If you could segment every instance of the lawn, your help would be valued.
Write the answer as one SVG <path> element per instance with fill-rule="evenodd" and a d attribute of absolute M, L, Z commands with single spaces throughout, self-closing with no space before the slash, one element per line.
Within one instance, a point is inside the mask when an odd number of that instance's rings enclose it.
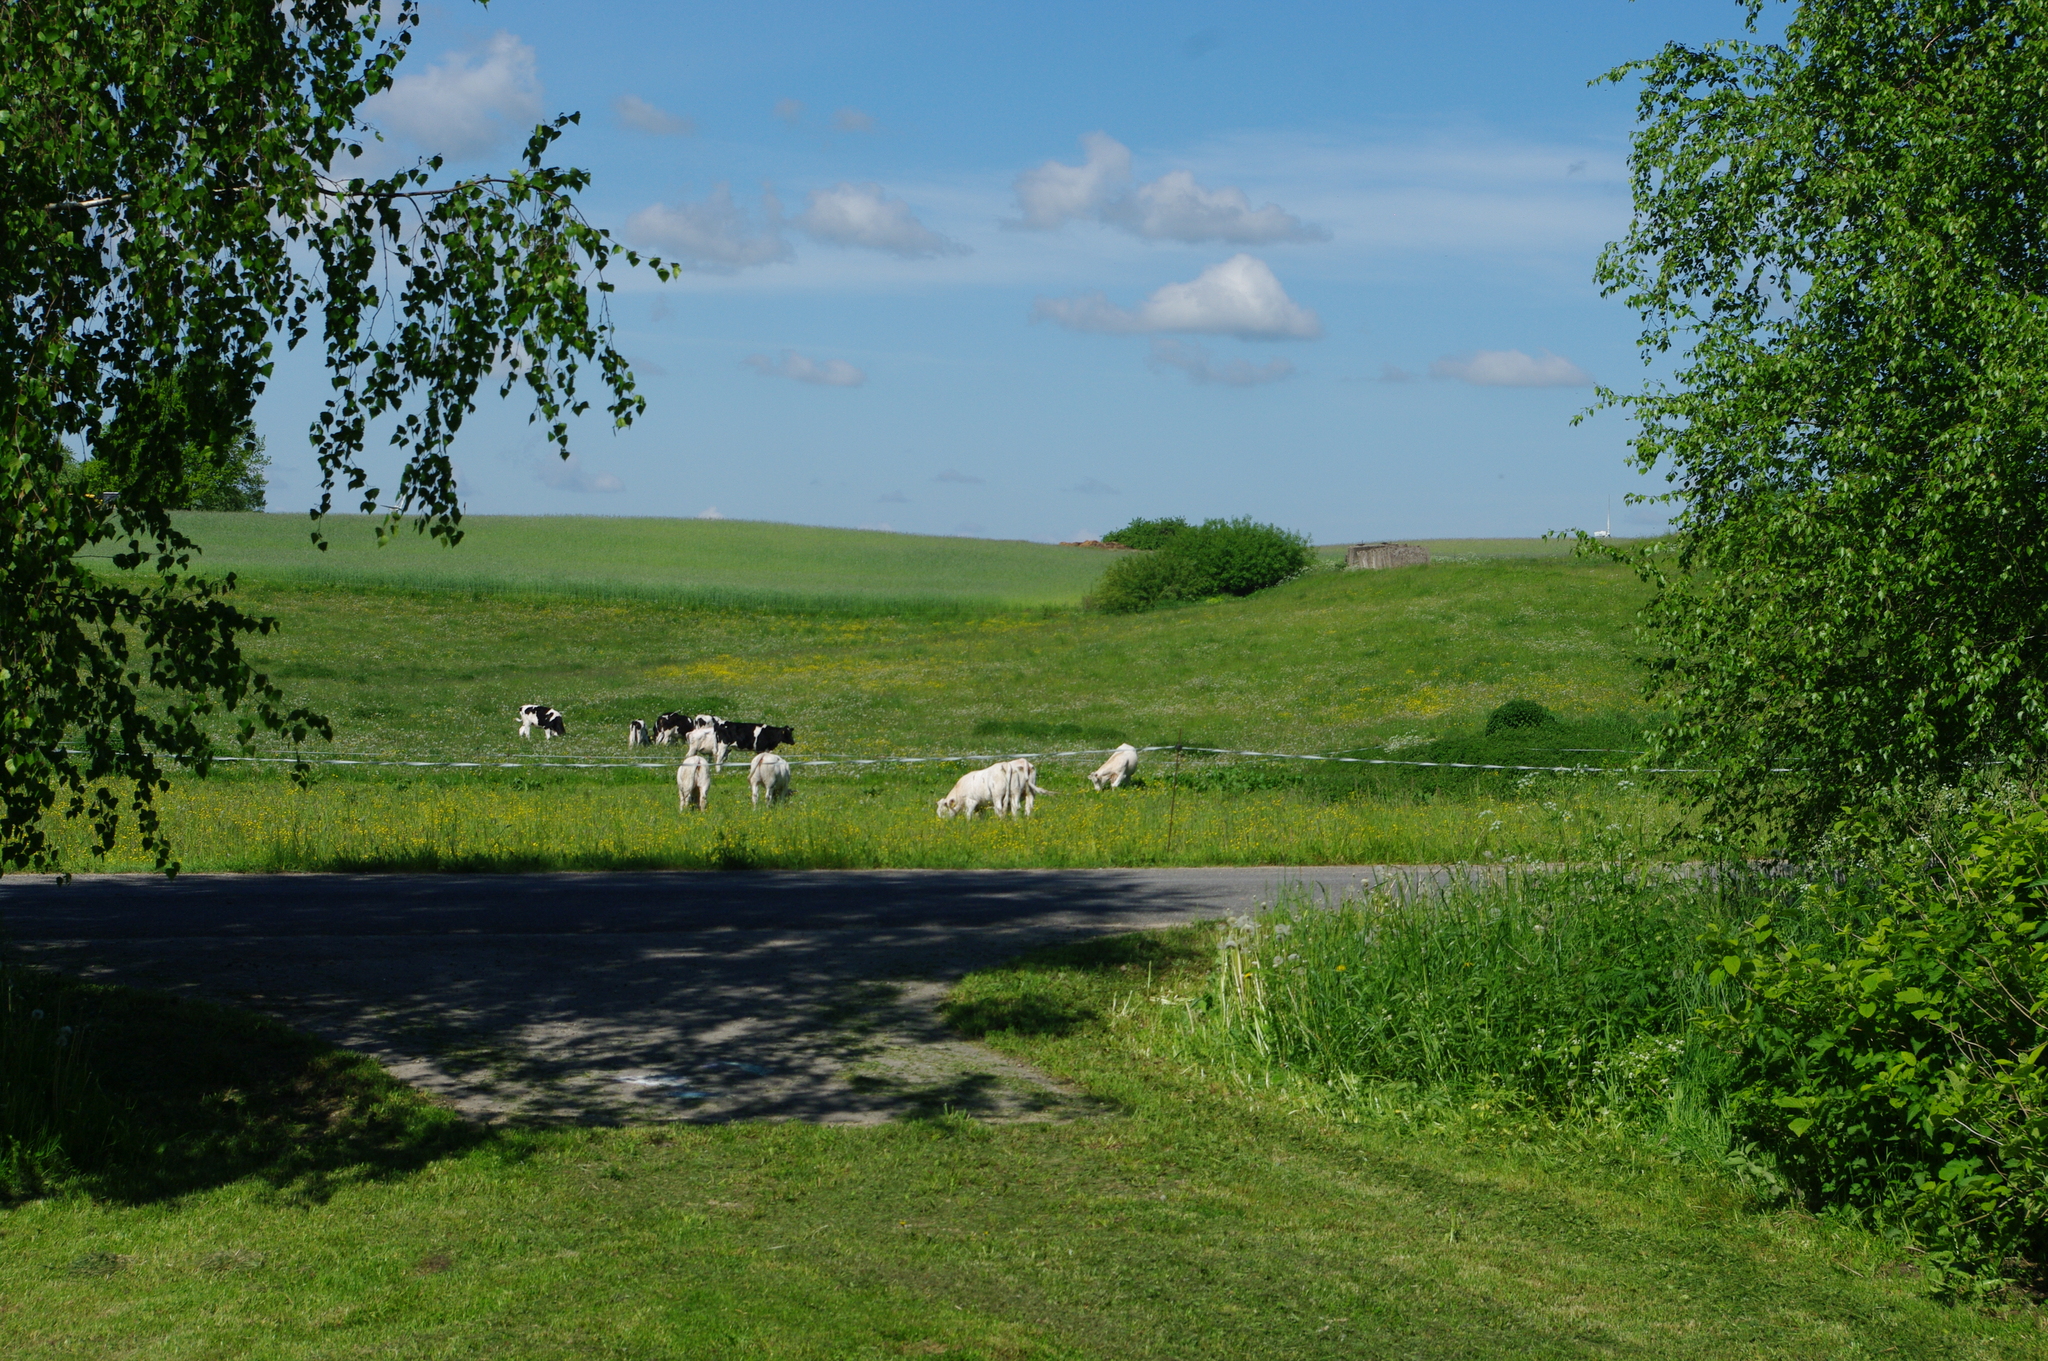
<path fill-rule="evenodd" d="M 1054 950 L 968 980 L 956 994 L 955 1017 L 991 1042 L 1095 1093 L 1106 1114 L 1069 1123 L 991 1126 L 946 1116 L 878 1128 L 763 1125 L 487 1132 L 460 1125 L 364 1065 L 269 1023 L 207 1006 L 106 989 L 67 998 L 69 1017 L 93 1023 L 112 1097 L 133 1095 L 129 1149 L 94 1161 L 78 1188 L 0 1211 L 0 1350 L 10 1357 L 888 1357 L 1025 1358 L 2034 1357 L 2045 1351 L 2032 1307 L 1980 1310 L 1935 1305 L 1900 1252 L 1872 1235 L 1754 1204 L 1731 1185 L 1613 1132 L 1552 1126 L 1529 1114 L 1433 1104 L 1419 1094 L 1377 1117 L 1312 1101 L 1300 1084 L 1209 1070 L 1191 1056 L 1177 1020 L 1215 958 L 1211 934 L 1192 929 Z"/>
<path fill-rule="evenodd" d="M 939 827 L 930 805 L 964 766 L 798 765 L 795 806 L 743 824 L 744 780 L 728 773 L 707 820 L 679 821 L 667 770 L 631 768 L 626 723 L 676 709 L 792 724 L 798 761 L 1106 750 L 1120 742 L 1351 756 L 1383 761 L 1621 768 L 1640 747 L 1645 720 L 1629 655 L 1641 585 L 1615 566 L 1529 552 L 1385 572 L 1322 571 L 1258 595 L 1114 618 L 1066 607 L 824 611 L 369 583 L 277 581 L 260 555 L 248 560 L 242 603 L 284 623 L 250 652 L 290 695 L 335 719 L 336 743 L 309 754 L 379 761 L 547 763 L 514 771 L 325 767 L 313 791 L 292 791 L 278 769 L 200 782 L 180 776 L 162 802 L 188 868 L 569 867 L 1353 862 L 1572 854 L 1601 836 L 1624 836 L 1647 850 L 1676 817 L 1642 776 L 1561 777 L 1412 765 L 1308 765 L 1238 757 L 1149 755 L 1141 788 L 1096 797 L 1081 778 L 1100 756 L 1052 757 L 1042 763 L 1049 798 L 1028 827 Z M 805 564 L 780 580 L 815 580 L 907 538 L 710 522 L 709 531 L 790 537 L 763 561 Z M 656 521 L 580 521 L 579 570 L 627 572 Z M 1487 712 L 1517 696 L 1546 704 L 1562 722 L 1520 734 L 1483 738 Z M 547 702 L 568 714 L 566 740 L 522 743 L 514 734 L 518 704 Z M 1100 561 L 1088 551 L 933 539 L 955 553 L 1037 553 Z M 273 533 L 272 517 L 216 516 L 229 549 Z M 508 537 L 505 582 L 544 558 L 545 537 Z M 486 537 L 482 532 L 453 552 L 407 544 L 403 551 L 459 559 Z M 146 864 L 129 846 L 108 867 Z"/>

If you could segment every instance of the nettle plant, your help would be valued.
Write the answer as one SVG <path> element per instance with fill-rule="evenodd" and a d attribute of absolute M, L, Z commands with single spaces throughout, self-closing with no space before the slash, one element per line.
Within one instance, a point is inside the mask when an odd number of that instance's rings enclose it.
<path fill-rule="evenodd" d="M 1739 1056 L 1743 1075 L 1729 1109 L 1741 1133 L 1774 1153 L 1783 1172 L 1813 1203 L 1859 1211 L 1916 1242 L 1938 1282 L 1954 1289 L 1996 1286 L 2021 1257 L 2039 1261 L 2048 1244 L 2048 972 L 2048 815 L 2037 809 L 2018 814 L 1990 811 L 1962 829 L 1967 847 L 1947 860 L 1921 848 L 1859 881 L 1810 885 L 1796 911 L 1806 924 L 1800 940 L 1766 916 L 1708 942 L 1719 959 L 1709 977 L 1739 986 L 1740 1002 L 1702 1016 L 1705 1027 Z"/>

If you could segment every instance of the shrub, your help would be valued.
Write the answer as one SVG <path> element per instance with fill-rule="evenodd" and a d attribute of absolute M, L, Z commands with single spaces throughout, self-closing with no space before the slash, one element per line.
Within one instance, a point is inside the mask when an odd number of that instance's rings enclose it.
<path fill-rule="evenodd" d="M 2040 1060 L 2048 1043 L 2048 816 L 2037 807 L 2017 815 L 1987 809 L 1967 828 L 1968 846 L 1953 858 L 1924 850 L 1838 884 L 1831 875 L 1806 888 L 1801 906 L 1827 928 L 1793 933 L 1764 916 L 1710 944 L 1720 960 L 1711 977 L 1740 985 L 1741 1001 L 1703 1016 L 1703 1024 L 1738 1054 L 1744 1067 L 1729 1111 L 1740 1131 L 1775 1154 L 1781 1168 L 1812 1201 L 1868 1213 L 1884 1228 L 1916 1239 L 1937 1282 L 1951 1289 L 1997 1285 L 2007 1262 L 2023 1254 L 2038 1262 L 2048 1247 L 2048 1074 Z"/>
<path fill-rule="evenodd" d="M 1136 518 L 1124 527 L 1103 536 L 1103 541 L 1131 549 L 1156 550 L 1163 547 L 1168 540 L 1190 528 L 1186 520 L 1178 516 L 1151 520 Z"/>
<path fill-rule="evenodd" d="M 1284 582 L 1308 570 L 1314 558 L 1306 537 L 1243 517 L 1233 520 L 1212 519 L 1192 528 L 1180 520 L 1134 521 L 1113 540 L 1131 546 L 1129 533 L 1160 545 L 1144 557 L 1130 557 L 1111 564 L 1092 598 L 1096 607 L 1109 612 L 1134 612 L 1165 601 L 1199 599 L 1214 595 L 1244 595 Z"/>
<path fill-rule="evenodd" d="M 1512 699 L 1495 708 L 1489 716 L 1485 732 L 1490 736 L 1506 731 L 1535 728 L 1556 722 L 1555 716 L 1539 703 L 1525 699 Z"/>

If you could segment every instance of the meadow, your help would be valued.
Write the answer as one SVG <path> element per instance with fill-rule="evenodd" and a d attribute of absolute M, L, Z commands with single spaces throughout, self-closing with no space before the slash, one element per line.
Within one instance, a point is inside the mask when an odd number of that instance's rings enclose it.
<path fill-rule="evenodd" d="M 1092 1094 L 1102 1114 L 1062 1123 L 983 1124 L 941 1111 L 881 1128 L 788 1124 L 537 1130 L 469 1127 L 360 1060 L 244 1012 L 22 973 L 5 980 L 7 1000 L 88 1034 L 111 1139 L 80 1143 L 75 1176 L 0 1213 L 0 1347 L 8 1356 L 515 1357 L 1059 1358 L 1846 1358 L 1891 1355 L 1973 1361 L 2044 1355 L 2037 1311 L 2017 1299 L 1986 1310 L 1935 1302 L 1903 1247 L 1836 1219 L 1816 1218 L 1622 1120 L 1559 1117 L 1504 1092 L 1326 1079 L 1237 1042 L 1232 1015 L 1212 1005 L 1232 957 L 1217 928 L 1189 928 L 1045 951 L 965 980 L 948 1006 L 957 1027 Z"/>
<path fill-rule="evenodd" d="M 194 518 L 212 564 L 237 567 L 242 604 L 284 625 L 250 652 L 287 693 L 335 720 L 336 742 L 306 749 L 312 759 L 517 765 L 512 770 L 321 765 L 310 790 L 293 789 L 277 765 L 176 778 L 162 805 L 186 868 L 554 867 L 1320 863 L 1573 855 L 1617 836 L 1653 855 L 1677 819 L 1649 777 L 1627 773 L 1646 723 L 1629 657 L 1640 585 L 1613 566 L 1568 558 L 1559 544 L 1469 542 L 1430 567 L 1375 573 L 1325 570 L 1257 595 L 1110 619 L 1075 607 L 1106 555 L 1103 551 L 711 522 L 578 521 L 579 547 L 554 555 L 561 526 L 481 519 L 456 551 L 411 543 L 375 551 L 356 526 L 330 581 L 298 579 L 274 516 Z M 859 765 L 894 758 L 1101 751 L 1122 742 L 1405 761 L 1597 768 L 1597 775 L 1470 771 L 1426 765 L 1321 765 L 1239 756 L 1148 754 L 1140 788 L 1096 796 L 1081 778 L 1099 755 L 1053 756 L 1040 763 L 1051 797 L 1024 826 L 939 826 L 930 805 L 966 765 Z M 771 814 L 746 810 L 743 772 L 722 777 L 708 818 L 679 819 L 666 763 L 624 747 L 627 722 L 677 709 L 794 725 L 796 773 L 796 800 Z M 1009 582 L 1036 605 L 874 594 L 852 609 L 823 609 L 815 597 L 757 595 L 835 580 L 894 590 L 925 545 L 977 564 L 943 575 L 953 584 Z M 704 535 L 730 535 L 723 552 L 771 544 L 744 573 L 754 603 L 709 603 Z M 1486 714 L 1510 697 L 1539 701 L 1561 721 L 1513 736 L 1484 737 Z M 566 740 L 520 742 L 515 707 L 536 700 L 568 715 Z M 413 562 L 482 564 L 434 584 Z M 105 867 L 146 867 L 131 844 Z"/>

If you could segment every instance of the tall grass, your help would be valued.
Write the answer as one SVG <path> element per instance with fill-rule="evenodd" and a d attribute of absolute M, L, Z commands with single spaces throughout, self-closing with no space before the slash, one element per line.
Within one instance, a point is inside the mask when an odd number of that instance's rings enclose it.
<path fill-rule="evenodd" d="M 1514 872 L 1469 869 L 1329 905 L 1291 893 L 1269 912 L 1236 919 L 1224 935 L 1196 1028 L 1253 1067 L 1293 1070 L 1355 1096 L 1391 1086 L 1451 1097 L 1478 1094 L 1533 1105 L 1552 1115 L 1632 1123 L 1710 1163 L 1725 1163 L 1733 1153 L 1719 1108 L 1729 1077 L 1728 1060 L 1691 1021 L 1698 1012 L 1727 1003 L 1708 982 L 1700 939 L 1711 927 L 1756 911 L 1755 888 L 1739 876 L 1630 865 L 1624 861 L 1593 868 Z"/>
<path fill-rule="evenodd" d="M 0 1202 L 58 1185 L 70 1175 L 77 1162 L 96 1153 L 110 1135 L 110 1113 L 87 1060 L 92 1028 L 77 1011 L 72 994 L 48 975 L 0 962 Z"/>

